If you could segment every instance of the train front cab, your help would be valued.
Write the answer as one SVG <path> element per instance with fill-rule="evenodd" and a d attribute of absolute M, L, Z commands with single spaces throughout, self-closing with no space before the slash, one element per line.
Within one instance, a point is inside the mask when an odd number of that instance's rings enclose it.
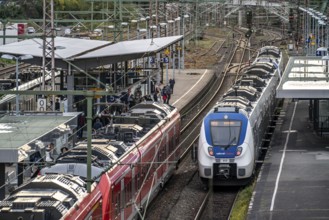
<path fill-rule="evenodd" d="M 252 176 L 255 164 L 254 141 L 251 127 L 246 117 L 241 114 L 230 113 L 224 114 L 214 113 L 213 116 L 207 116 L 202 125 L 199 139 L 198 152 L 199 174 L 200 178 L 205 186 L 211 185 L 243 185 L 247 184 Z"/>

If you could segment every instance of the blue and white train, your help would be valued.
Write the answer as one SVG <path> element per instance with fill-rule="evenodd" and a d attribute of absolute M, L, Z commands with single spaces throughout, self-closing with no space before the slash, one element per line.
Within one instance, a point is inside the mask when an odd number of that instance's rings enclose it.
<path fill-rule="evenodd" d="M 267 46 L 260 49 L 255 60 L 243 75 L 212 109 L 204 118 L 201 128 L 198 146 L 198 158 L 199 174 L 202 181 L 207 187 L 210 182 L 214 186 L 219 185 L 244 185 L 249 182 L 255 170 L 256 160 L 259 158 L 264 135 L 276 104 L 276 88 L 279 83 L 281 77 L 282 63 L 282 54 L 278 47 L 271 46 Z"/>

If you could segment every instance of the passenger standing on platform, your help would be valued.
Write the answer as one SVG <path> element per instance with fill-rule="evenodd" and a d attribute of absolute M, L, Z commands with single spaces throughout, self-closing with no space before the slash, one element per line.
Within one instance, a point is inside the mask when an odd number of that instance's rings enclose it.
<path fill-rule="evenodd" d="M 52 162 L 54 161 L 53 154 L 54 148 L 54 144 L 52 143 L 50 143 L 47 148 L 46 151 L 46 157 L 45 161 L 48 162 Z"/>
<path fill-rule="evenodd" d="M 65 153 L 68 152 L 69 149 L 66 147 L 62 147 L 61 150 L 61 152 L 59 156 L 61 156 Z"/>
<path fill-rule="evenodd" d="M 153 94 L 153 100 L 154 102 L 158 102 L 158 91 L 156 88 Z"/>
<path fill-rule="evenodd" d="M 161 90 L 161 94 L 162 98 L 164 104 L 167 104 L 167 96 L 165 87 Z"/>
<path fill-rule="evenodd" d="M 58 98 L 57 97 L 55 104 L 55 111 L 60 111 L 60 103 Z"/>
<path fill-rule="evenodd" d="M 97 118 L 93 126 L 94 129 L 97 130 L 103 127 L 103 125 L 100 118 Z"/>
<path fill-rule="evenodd" d="M 84 113 L 83 113 L 79 115 L 78 120 L 78 132 L 77 134 L 79 139 L 82 139 L 83 135 L 83 133 L 85 122 L 85 117 Z"/>
<path fill-rule="evenodd" d="M 172 94 L 174 90 L 175 80 L 175 79 L 170 79 L 169 82 L 170 87 L 172 92 L 171 92 Z"/>
<path fill-rule="evenodd" d="M 172 91 L 170 86 L 168 85 L 167 84 L 164 88 L 166 96 L 167 96 L 166 99 L 166 104 L 170 104 L 169 103 L 171 97 Z"/>
<path fill-rule="evenodd" d="M 135 104 L 135 99 L 133 94 L 131 94 L 128 99 L 129 107 L 130 108 L 134 106 Z"/>
<path fill-rule="evenodd" d="M 41 155 L 39 149 L 38 151 L 34 153 L 32 157 L 30 155 L 30 162 L 32 162 L 31 170 L 32 174 L 31 173 L 31 178 L 33 178 L 37 176 L 41 168 L 41 167 L 40 163 L 44 163 L 44 161 Z"/>
<path fill-rule="evenodd" d="M 142 96 L 141 86 L 140 85 L 135 89 L 134 93 L 135 101 L 135 103 L 139 103 L 142 101 L 140 100 Z"/>

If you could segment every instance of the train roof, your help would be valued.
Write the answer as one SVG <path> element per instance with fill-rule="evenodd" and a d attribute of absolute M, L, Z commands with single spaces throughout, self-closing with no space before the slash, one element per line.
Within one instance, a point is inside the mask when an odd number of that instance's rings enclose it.
<path fill-rule="evenodd" d="M 154 102 L 145 102 L 137 105 L 132 108 L 126 113 L 116 116 L 109 114 L 108 113 L 100 116 L 102 121 L 109 120 L 109 123 L 94 132 L 91 142 L 91 154 L 92 152 L 91 162 L 93 169 L 93 178 L 100 175 L 106 168 L 112 165 L 116 162 L 141 139 L 154 127 L 162 121 L 165 122 L 165 120 L 174 110 L 177 111 L 174 107 Z M 87 141 L 82 141 L 77 143 L 73 148 L 59 156 L 56 160 L 56 165 L 54 165 L 49 168 L 44 168 L 41 173 L 69 173 L 81 176 L 84 180 L 86 177 L 86 171 L 87 155 Z"/>
<path fill-rule="evenodd" d="M 240 109 L 246 112 L 252 112 L 263 91 L 267 86 L 270 80 L 273 76 L 279 65 L 281 61 L 281 53 L 279 49 L 273 46 L 269 46 L 260 49 L 257 56 L 255 60 L 250 67 L 246 70 L 241 78 L 225 93 L 223 97 L 215 106 L 213 110 L 215 112 L 239 112 Z"/>
<path fill-rule="evenodd" d="M 259 69 L 261 64 L 262 67 L 261 68 L 267 71 L 271 71 L 273 68 L 273 64 L 266 62 L 256 62 L 256 61 L 252 64 L 256 64 L 256 63 L 259 65 L 253 65 L 248 68 L 247 68 L 246 72 L 250 70 L 257 69 Z"/>
<path fill-rule="evenodd" d="M 229 96 L 242 96 L 246 98 L 251 101 L 255 101 L 259 95 L 257 91 L 258 90 L 253 87 L 249 86 L 241 86 L 237 85 L 233 88 L 231 88 L 225 93 L 224 97 Z"/>
<path fill-rule="evenodd" d="M 43 220 L 51 220 L 60 219 L 76 202 L 86 195 L 85 182 L 80 177 L 67 174 L 65 175 L 48 175 L 40 176 L 12 191 L 6 200 L 0 201 L 0 214 L 3 219 L 30 219 L 31 213 L 33 213 L 34 219 Z"/>
<path fill-rule="evenodd" d="M 244 105 L 247 106 L 251 105 L 250 99 L 249 101 L 247 98 L 246 98 L 242 96 L 227 96 L 225 97 L 218 102 L 217 104 L 221 103 L 225 103 L 236 102 Z"/>
<path fill-rule="evenodd" d="M 172 111 L 173 109 L 174 108 L 168 105 L 156 102 L 143 102 L 145 103 L 141 103 L 134 106 L 127 112 L 121 115 L 124 116 L 134 116 L 151 117 L 161 119 L 159 120 L 166 118 Z"/>
<path fill-rule="evenodd" d="M 266 81 L 263 79 L 255 75 L 243 75 L 237 82 L 237 84 L 243 86 L 251 86 L 255 88 L 261 88 L 265 86 L 266 86 Z"/>
<path fill-rule="evenodd" d="M 272 46 L 266 46 L 261 48 L 260 48 L 258 53 L 258 57 L 270 56 L 274 58 L 280 58 L 281 54 L 281 52 L 279 48 Z"/>
<path fill-rule="evenodd" d="M 43 168 L 40 172 L 41 175 L 52 174 L 66 174 L 68 173 L 75 176 L 79 176 L 84 180 L 88 179 L 87 178 L 87 174 L 86 172 L 87 168 L 87 164 L 85 163 L 62 163 L 64 164 L 59 163 L 52 166 Z M 105 169 L 95 166 L 91 166 L 91 177 L 92 179 L 97 178 L 94 180 L 99 181 L 100 175 L 104 170 Z"/>

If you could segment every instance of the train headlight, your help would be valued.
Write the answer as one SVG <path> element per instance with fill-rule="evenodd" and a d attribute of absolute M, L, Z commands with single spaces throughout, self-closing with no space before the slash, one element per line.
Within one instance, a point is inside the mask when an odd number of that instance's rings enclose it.
<path fill-rule="evenodd" d="M 242 153 L 243 148 L 242 147 L 238 147 L 237 149 L 236 156 L 240 156 Z"/>
<path fill-rule="evenodd" d="M 214 156 L 214 154 L 213 147 L 208 147 L 208 152 L 210 156 Z"/>

